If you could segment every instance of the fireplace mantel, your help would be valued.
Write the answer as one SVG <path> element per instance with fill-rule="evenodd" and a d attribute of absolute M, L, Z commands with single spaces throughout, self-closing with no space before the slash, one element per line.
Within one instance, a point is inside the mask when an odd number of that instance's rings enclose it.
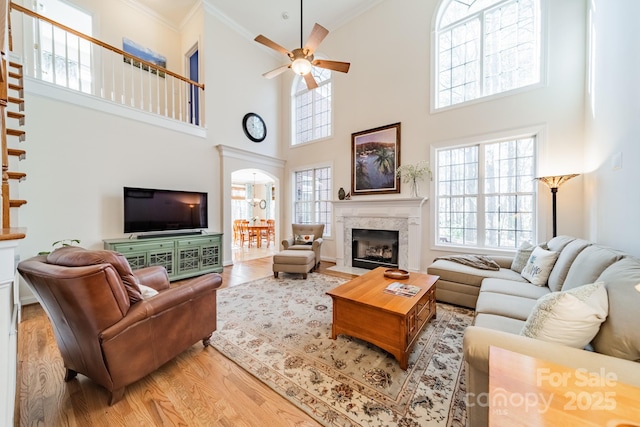
<path fill-rule="evenodd" d="M 422 248 L 422 229 L 423 205 L 429 198 L 383 198 L 381 199 L 362 199 L 333 201 L 335 219 L 336 223 L 336 266 L 351 266 L 351 241 L 353 228 L 389 230 L 399 230 L 399 268 L 411 271 L 420 271 Z"/>

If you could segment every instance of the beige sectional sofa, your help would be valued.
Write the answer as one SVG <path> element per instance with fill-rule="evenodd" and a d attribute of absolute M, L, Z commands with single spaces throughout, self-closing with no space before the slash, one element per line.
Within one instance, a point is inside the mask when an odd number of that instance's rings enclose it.
<path fill-rule="evenodd" d="M 561 235 L 547 242 L 548 250 L 560 252 L 545 286 L 536 286 L 523 279 L 519 273 L 510 269 L 511 258 L 497 259 L 501 271 L 482 270 L 445 260 L 437 260 L 428 269 L 428 273 L 439 275 L 436 297 L 441 301 L 472 307 L 476 310 L 475 323 L 464 332 L 464 356 L 466 363 L 469 426 L 488 426 L 487 394 L 489 387 L 489 346 L 496 346 L 573 368 L 582 368 L 599 374 L 603 368 L 607 373 L 615 373 L 620 381 L 640 387 L 640 268 L 640 260 L 625 253 L 584 240 Z M 559 344 L 519 335 L 538 298 L 551 292 L 565 291 L 601 280 L 606 286 L 609 307 L 608 315 L 588 349 L 578 349 Z"/>

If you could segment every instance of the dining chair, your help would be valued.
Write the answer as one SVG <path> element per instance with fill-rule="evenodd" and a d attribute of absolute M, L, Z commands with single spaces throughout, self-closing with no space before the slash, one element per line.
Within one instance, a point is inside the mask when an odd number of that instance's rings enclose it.
<path fill-rule="evenodd" d="M 241 230 L 240 226 L 242 220 L 237 219 L 233 221 L 233 243 L 236 244 L 240 243 L 241 239 Z"/>
<path fill-rule="evenodd" d="M 250 238 L 249 221 L 247 220 L 240 220 L 239 224 L 240 236 L 240 243 L 241 247 L 244 247 L 245 242 L 250 246 Z"/>
<path fill-rule="evenodd" d="M 267 247 L 270 247 L 270 244 L 272 241 L 275 246 L 275 220 L 271 219 L 270 219 L 266 221 L 268 225 L 267 236 Z"/>

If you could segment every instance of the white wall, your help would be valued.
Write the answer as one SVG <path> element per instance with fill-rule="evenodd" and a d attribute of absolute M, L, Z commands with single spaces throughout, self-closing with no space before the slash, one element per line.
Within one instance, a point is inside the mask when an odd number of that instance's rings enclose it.
<path fill-rule="evenodd" d="M 167 61 L 167 69 L 182 74 L 184 70 L 183 52 L 181 48 L 181 38 L 178 29 L 153 15 L 150 15 L 148 10 L 139 6 L 135 6 L 133 2 L 121 0 L 115 1 L 71 0 L 70 2 L 92 14 L 94 21 L 94 26 L 97 30 L 94 37 L 121 49 L 123 36 L 166 57 Z"/>
<path fill-rule="evenodd" d="M 640 57 L 638 53 L 640 38 L 637 29 L 637 18 L 640 14 L 640 2 L 633 0 L 620 0 L 613 2 L 602 0 L 594 0 L 589 2 L 593 25 L 591 35 L 593 41 L 591 73 L 593 83 L 590 85 L 586 113 L 587 133 L 585 195 L 587 217 L 586 222 L 587 238 L 640 255 L 640 228 L 636 225 L 640 210 L 640 193 L 637 189 L 637 184 L 640 180 L 640 169 L 634 163 L 640 159 L 640 97 L 640 83 L 638 79 L 640 72 Z M 616 158 L 621 159 L 621 168 L 616 167 Z"/>
<path fill-rule="evenodd" d="M 331 59 L 351 61 L 351 69 L 348 74 L 334 73 L 334 137 L 321 142 L 288 149 L 286 154 L 288 171 L 297 167 L 330 161 L 334 163 L 334 192 L 337 196 L 338 187 L 350 188 L 351 160 L 350 151 L 351 133 L 397 122 L 402 122 L 401 163 L 413 163 L 419 160 L 430 160 L 430 147 L 434 144 L 533 126 L 544 127 L 544 137 L 540 142 L 539 175 L 546 175 L 583 171 L 583 132 L 585 37 L 585 0 L 544 1 L 543 27 L 548 39 L 546 84 L 541 87 L 488 101 L 436 113 L 430 112 L 430 53 L 432 24 L 438 1 L 393 0 L 384 2 L 338 30 L 330 33 L 319 49 Z M 582 205 L 582 178 L 576 178 L 562 187 L 558 196 L 558 233 L 581 236 L 583 229 L 583 211 L 572 207 Z M 540 232 L 538 238 L 542 241 L 551 237 L 550 190 L 540 186 Z M 290 80 L 283 84 L 283 129 L 288 133 Z M 323 245 L 323 256 L 329 259 L 335 255 L 335 241 L 326 241 Z M 430 249 L 423 255 L 423 269 L 437 255 Z M 424 247 L 431 248 L 431 231 L 426 226 Z M 409 185 L 402 185 L 402 194 L 388 196 L 409 197 Z M 356 196 L 361 199 L 384 196 Z M 430 189 L 424 188 L 423 195 L 429 195 Z M 291 206 L 289 196 L 284 206 Z M 287 212 L 287 220 L 291 222 L 291 214 Z M 543 217 L 549 212 L 549 220 Z"/>
<path fill-rule="evenodd" d="M 28 138 L 25 144 L 27 158 L 21 166 L 28 179 L 20 184 L 20 197 L 29 202 L 20 209 L 20 224 L 27 227 L 27 236 L 19 247 L 22 258 L 34 255 L 39 251 L 50 250 L 52 242 L 62 239 L 79 238 L 85 248 L 102 248 L 102 239 L 123 237 L 122 190 L 123 186 L 133 186 L 208 192 L 213 208 L 209 213 L 210 228 L 217 231 L 221 219 L 215 208 L 220 192 L 215 166 L 216 152 L 207 140 L 121 117 L 27 93 L 26 97 L 27 131 Z"/>

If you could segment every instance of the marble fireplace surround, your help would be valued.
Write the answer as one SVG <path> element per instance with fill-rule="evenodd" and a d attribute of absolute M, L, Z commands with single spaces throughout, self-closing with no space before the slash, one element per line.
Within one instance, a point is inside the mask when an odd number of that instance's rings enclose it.
<path fill-rule="evenodd" d="M 429 199 L 425 198 L 387 198 L 383 199 L 351 200 L 333 201 L 335 221 L 336 243 L 336 266 L 351 267 L 352 259 L 352 232 L 354 228 L 378 230 L 397 230 L 399 234 L 398 259 L 399 268 L 416 272 L 420 271 L 422 247 L 423 204 Z"/>

